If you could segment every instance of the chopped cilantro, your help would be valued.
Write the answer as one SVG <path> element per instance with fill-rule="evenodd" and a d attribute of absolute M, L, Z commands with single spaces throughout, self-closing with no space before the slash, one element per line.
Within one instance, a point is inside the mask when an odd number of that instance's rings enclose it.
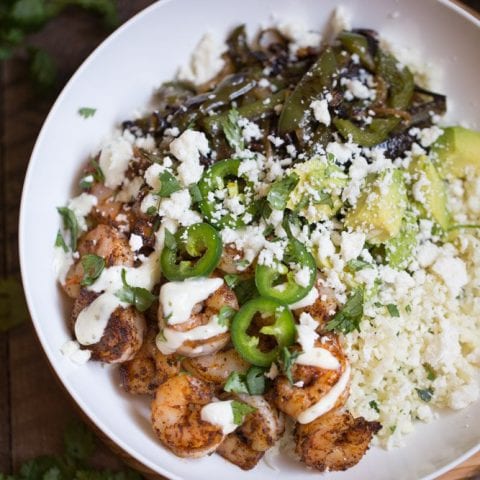
<path fill-rule="evenodd" d="M 294 189 L 298 183 L 299 179 L 298 174 L 293 173 L 276 181 L 272 185 L 267 195 L 267 200 L 270 206 L 275 210 L 285 210 L 290 194 Z"/>
<path fill-rule="evenodd" d="M 326 329 L 332 332 L 332 330 L 341 332 L 345 334 L 356 330 L 360 331 L 360 323 L 363 317 L 364 295 L 364 289 L 359 287 L 355 289 L 353 293 L 339 312 L 334 316 L 332 320 L 327 323 Z"/>
<path fill-rule="evenodd" d="M 431 388 L 421 389 L 416 388 L 417 393 L 421 400 L 428 403 L 432 399 L 434 391 L 433 388 L 429 387 Z"/>
<path fill-rule="evenodd" d="M 87 119 L 94 116 L 96 112 L 96 108 L 86 107 L 80 107 L 77 113 L 85 119 Z"/>
<path fill-rule="evenodd" d="M 177 244 L 175 236 L 167 229 L 165 229 L 164 238 L 164 244 L 167 249 L 172 250 L 176 250 L 177 246 Z"/>
<path fill-rule="evenodd" d="M 248 394 L 249 392 L 246 384 L 246 380 L 245 375 L 239 373 L 234 371 L 235 372 L 231 372 L 224 386 L 224 391 L 228 392 L 239 393 L 244 393 Z"/>
<path fill-rule="evenodd" d="M 60 230 L 58 230 L 54 246 L 62 248 L 65 251 L 63 252 L 68 252 L 68 246 L 67 246 L 63 237 Z"/>
<path fill-rule="evenodd" d="M 369 402 L 369 406 L 373 409 L 378 413 L 380 412 L 377 402 L 374 400 L 373 400 Z"/>
<path fill-rule="evenodd" d="M 65 228 L 70 231 L 71 237 L 71 241 L 70 239 L 72 251 L 76 251 L 77 247 L 77 241 L 79 230 L 77 219 L 73 211 L 67 207 L 57 207 L 57 210 L 62 217 Z"/>
<path fill-rule="evenodd" d="M 347 262 L 347 267 L 350 271 L 355 272 L 368 268 L 372 268 L 371 264 L 365 261 L 358 259 L 352 259 Z"/>
<path fill-rule="evenodd" d="M 253 407 L 245 403 L 233 400 L 231 404 L 233 415 L 233 420 L 236 425 L 241 425 L 247 415 L 257 410 Z"/>
<path fill-rule="evenodd" d="M 235 274 L 228 274 L 224 276 L 224 280 L 229 288 L 235 288 L 241 280 L 241 278 L 239 275 Z"/>
<path fill-rule="evenodd" d="M 423 366 L 427 374 L 427 379 L 431 381 L 434 381 L 437 377 L 437 375 L 435 371 L 432 366 L 428 363 L 424 363 Z"/>
<path fill-rule="evenodd" d="M 282 369 L 285 375 L 291 384 L 293 384 L 293 379 L 291 370 L 295 362 L 298 357 L 302 352 L 298 351 L 291 352 L 287 347 L 283 347 L 280 354 L 280 358 Z"/>
<path fill-rule="evenodd" d="M 150 291 L 144 288 L 140 287 L 135 287 L 131 286 L 127 283 L 126 276 L 126 270 L 122 269 L 121 277 L 122 277 L 123 288 L 114 294 L 122 301 L 130 304 L 135 306 L 135 308 L 141 312 L 143 312 L 148 309 L 156 298 Z"/>
<path fill-rule="evenodd" d="M 101 274 L 104 269 L 105 265 L 105 260 L 101 257 L 97 255 L 93 254 L 87 254 L 82 257 L 81 261 L 84 272 L 83 277 L 81 284 L 83 286 L 87 286 L 92 285 L 95 281 Z"/>
<path fill-rule="evenodd" d="M 163 171 L 163 172 L 159 174 L 160 188 L 156 194 L 161 197 L 168 197 L 181 189 L 180 183 L 178 181 L 171 173 L 167 171 Z"/>
<path fill-rule="evenodd" d="M 218 314 L 217 319 L 218 324 L 222 326 L 228 326 L 231 320 L 235 315 L 236 314 L 236 310 L 231 307 L 227 305 L 223 305 L 225 306 L 222 306 Z"/>
<path fill-rule="evenodd" d="M 238 122 L 240 118 L 238 110 L 234 108 L 229 111 L 229 112 L 226 118 L 222 123 L 222 128 L 228 143 L 233 150 L 243 150 L 244 146 L 244 140 L 242 134 L 241 128 Z"/>
<path fill-rule="evenodd" d="M 386 307 L 391 317 L 400 317 L 400 314 L 398 308 L 395 304 L 387 304 Z"/>

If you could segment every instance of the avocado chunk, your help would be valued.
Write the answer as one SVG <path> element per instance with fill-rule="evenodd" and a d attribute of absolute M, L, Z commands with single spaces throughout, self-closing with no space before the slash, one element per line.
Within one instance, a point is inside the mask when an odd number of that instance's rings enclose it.
<path fill-rule="evenodd" d="M 298 183 L 290 194 L 287 204 L 287 208 L 296 211 L 310 222 L 314 222 L 326 220 L 336 214 L 343 204 L 340 197 L 342 188 L 346 186 L 348 182 L 348 176 L 330 159 L 323 159 L 319 157 L 315 157 L 307 161 L 296 166 L 293 171 L 298 177 Z"/>
<path fill-rule="evenodd" d="M 466 176 L 466 167 L 472 167 L 476 175 L 480 175 L 480 132 L 475 131 L 458 126 L 445 128 L 442 136 L 438 138 L 431 149 L 432 157 L 437 159 L 437 166 L 444 177 L 452 176 L 458 178 Z"/>
<path fill-rule="evenodd" d="M 374 176 L 368 178 L 363 192 L 357 201 L 356 205 L 349 210 L 345 218 L 345 225 L 354 229 L 358 229 L 366 233 L 368 241 L 373 244 L 385 243 L 398 235 L 402 225 L 402 221 L 408 202 L 405 184 L 402 171 L 398 169 L 388 169 Z"/>
<path fill-rule="evenodd" d="M 401 269 L 407 267 L 413 255 L 417 242 L 417 236 L 419 229 L 417 221 L 417 216 L 408 208 L 404 216 L 399 234 L 395 237 L 388 241 L 385 245 L 386 260 L 392 268 Z"/>
<path fill-rule="evenodd" d="M 412 181 L 411 192 L 416 205 L 420 213 L 420 216 L 433 219 L 445 230 L 450 226 L 451 220 L 447 205 L 447 197 L 445 184 L 432 161 L 426 156 L 422 155 L 414 158 L 409 167 L 409 171 L 412 176 Z"/>

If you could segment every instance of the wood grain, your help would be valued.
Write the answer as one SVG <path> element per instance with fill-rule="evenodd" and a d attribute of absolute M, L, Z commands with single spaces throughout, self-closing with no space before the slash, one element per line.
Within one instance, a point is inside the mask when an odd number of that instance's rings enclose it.
<path fill-rule="evenodd" d="M 44 453 L 60 452 L 62 436 L 66 423 L 71 419 L 80 415 L 50 369 L 30 324 L 26 324 L 7 334 L 0 334 L 0 472 L 9 471 L 25 460 Z M 32 87 L 25 64 L 15 59 L 0 66 L 0 276 L 18 275 L 17 227 L 20 196 L 24 175 L 32 147 L 45 117 L 59 89 L 49 95 L 39 95 Z M 57 60 L 59 71 L 59 86 L 65 83 L 81 62 L 107 34 L 98 21 L 78 10 L 70 10 L 53 22 L 41 33 L 32 38 L 34 43 L 47 49 Z M 98 467 L 117 468 L 121 465 L 120 458 L 135 466 L 153 480 L 161 480 L 160 476 L 151 474 L 98 432 L 98 436 L 111 446 L 111 451 L 101 444 L 96 452 L 94 462 Z M 480 453 L 442 477 L 441 480 L 458 480 L 480 474 Z M 123 21 L 153 1 L 150 0 L 119 0 L 120 17 Z M 480 9 L 480 0 L 469 0 L 469 4 Z"/>

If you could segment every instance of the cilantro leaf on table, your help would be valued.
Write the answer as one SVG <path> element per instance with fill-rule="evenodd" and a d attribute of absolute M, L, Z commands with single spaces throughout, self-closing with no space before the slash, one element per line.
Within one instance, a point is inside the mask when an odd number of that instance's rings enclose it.
<path fill-rule="evenodd" d="M 11 277 L 0 279 L 0 332 L 6 332 L 22 323 L 29 318 L 29 315 L 24 296 L 23 288 L 21 282 L 15 278 Z"/>
<path fill-rule="evenodd" d="M 107 470 L 92 469 L 87 463 L 95 451 L 96 442 L 93 435 L 83 423 L 73 421 L 66 429 L 64 436 L 64 451 L 62 455 L 43 455 L 25 462 L 20 467 L 17 473 L 13 475 L 4 474 L 0 473 L 0 480 L 142 480 L 142 476 L 138 473 L 127 468 L 122 471 L 114 472 Z"/>
<path fill-rule="evenodd" d="M 0 61 L 5 60 L 17 54 L 28 59 L 31 76 L 37 86 L 44 90 L 51 88 L 55 83 L 57 75 L 57 69 L 54 59 L 45 51 L 36 47 L 29 43 L 29 35 L 39 31 L 68 7 L 76 7 L 100 16 L 108 30 L 118 26 L 118 19 L 117 8 L 115 0 L 10 0 L 3 1 L 0 10 Z"/>

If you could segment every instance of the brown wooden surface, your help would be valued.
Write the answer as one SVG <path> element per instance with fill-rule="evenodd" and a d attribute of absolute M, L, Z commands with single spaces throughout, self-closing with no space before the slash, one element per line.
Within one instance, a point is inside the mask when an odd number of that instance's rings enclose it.
<path fill-rule="evenodd" d="M 42 454 L 60 452 L 62 435 L 67 422 L 78 415 L 70 400 L 56 380 L 45 359 L 30 322 L 6 334 L 0 334 L 0 472 L 10 472 L 23 461 Z M 40 95 L 32 88 L 25 65 L 20 59 L 0 64 L 0 276 L 19 275 L 17 251 L 17 232 L 18 210 L 24 174 L 33 145 L 43 121 L 58 90 L 50 95 Z M 99 22 L 90 16 L 76 10 L 70 10 L 54 21 L 42 33 L 35 35 L 34 42 L 47 49 L 57 60 L 60 71 L 59 86 L 67 80 L 82 61 L 107 34 Z M 441 480 L 459 480 L 474 476 L 480 479 L 480 453 L 442 477 Z M 114 448 L 117 455 L 103 445 L 99 445 L 94 461 L 98 467 L 116 468 L 120 466 L 118 455 L 124 456 Z M 122 22 L 153 1 L 150 0 L 118 0 Z M 470 4 L 480 10 L 480 0 L 470 0 Z"/>

